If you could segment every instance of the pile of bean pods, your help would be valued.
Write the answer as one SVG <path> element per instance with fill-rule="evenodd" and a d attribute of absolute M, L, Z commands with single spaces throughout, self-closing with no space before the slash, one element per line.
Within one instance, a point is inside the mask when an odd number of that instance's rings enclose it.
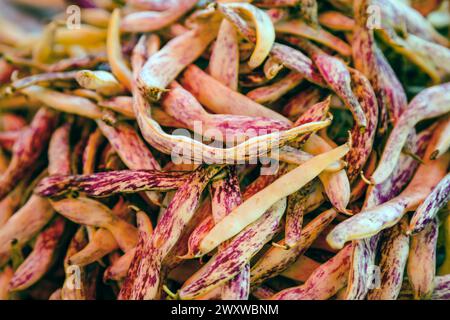
<path fill-rule="evenodd" d="M 231 300 L 327 300 L 450 299 L 450 173 L 450 5 L 448 0 L 249 0 L 245 1 L 165 0 L 5 0 L 0 7 L 0 299 L 92 300 L 96 299 Z"/>

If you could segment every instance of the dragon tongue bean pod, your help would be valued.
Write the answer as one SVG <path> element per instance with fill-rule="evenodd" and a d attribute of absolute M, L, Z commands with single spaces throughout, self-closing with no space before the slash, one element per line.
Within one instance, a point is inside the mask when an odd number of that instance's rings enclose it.
<path fill-rule="evenodd" d="M 65 229 L 65 220 L 59 216 L 53 223 L 42 231 L 37 237 L 33 250 L 15 272 L 9 284 L 9 290 L 12 291 L 25 290 L 35 283 L 49 271 L 52 265 L 53 260 L 57 250 L 58 244 L 62 237 Z"/>
<path fill-rule="evenodd" d="M 333 221 L 337 214 L 337 213 L 333 208 L 322 213 L 314 219 L 303 228 L 299 244 L 294 247 L 289 249 L 283 248 L 284 241 L 280 242 L 280 246 L 274 246 L 265 253 L 251 269 L 251 282 L 252 286 L 255 286 L 267 279 L 275 276 L 286 269 L 311 246 L 314 241 L 323 230 Z"/>
<path fill-rule="evenodd" d="M 417 234 L 412 236 L 407 268 L 408 278 L 412 288 L 414 297 L 416 299 L 427 299 L 432 295 L 434 287 L 434 280 L 436 269 L 436 248 L 438 236 L 438 224 L 436 220 L 433 220 L 427 225 L 425 229 Z"/>
<path fill-rule="evenodd" d="M 448 165 L 450 160 L 450 155 L 447 155 L 437 160 L 427 160 L 421 165 L 406 189 L 396 197 L 380 205 L 371 208 L 369 207 L 360 213 L 341 223 L 328 235 L 327 240 L 330 245 L 335 248 L 341 248 L 346 241 L 367 238 L 376 234 L 380 231 L 396 224 L 406 212 L 414 210 L 424 201 L 426 197 L 446 174 Z M 424 158 L 429 159 L 429 156 L 433 150 L 437 139 L 435 134 L 432 140 L 428 146 Z"/>
<path fill-rule="evenodd" d="M 450 83 L 446 83 L 428 88 L 423 91 L 414 98 L 409 105 L 407 110 L 403 113 L 390 135 L 385 147 L 378 166 L 371 178 L 372 183 L 377 184 L 382 183 L 392 172 L 397 162 L 403 147 L 411 130 L 418 122 L 422 120 L 439 116 L 450 112 Z"/>
<path fill-rule="evenodd" d="M 151 238 L 140 240 L 137 247 L 136 253 L 119 297 L 121 299 L 155 299 L 160 295 L 161 279 L 160 279 L 162 263 L 165 257 L 176 244 L 186 225 L 191 220 L 199 201 L 202 193 L 212 177 L 220 171 L 221 166 L 211 166 L 207 168 L 201 166 L 175 194 L 168 208 L 157 225 Z"/>
<path fill-rule="evenodd" d="M 248 263 L 250 258 L 272 237 L 278 228 L 278 225 L 286 207 L 286 200 L 282 199 L 274 204 L 264 215 L 252 224 L 247 227 L 232 240 L 201 269 L 185 282 L 179 293 L 181 299 L 191 299 L 206 292 L 223 283 L 240 273 L 242 268 Z"/>
<path fill-rule="evenodd" d="M 438 211 L 447 203 L 449 199 L 450 189 L 450 174 L 447 174 L 427 197 L 423 203 L 419 207 L 411 219 L 409 230 L 413 233 L 417 233 L 423 231 L 428 224 L 433 223 L 433 220 L 436 216 Z"/>
<path fill-rule="evenodd" d="M 36 162 L 49 141 L 51 133 L 56 123 L 57 117 L 56 113 L 46 108 L 42 108 L 37 112 L 28 128 L 22 132 L 20 137 L 14 145 L 12 158 L 7 169 L 2 175 L 0 179 L 0 199 L 2 199 L 13 189 L 15 182 L 24 177 L 26 173 L 25 169 Z"/>
<path fill-rule="evenodd" d="M 407 221 L 407 217 L 404 217 L 397 225 L 390 229 L 385 233 L 380 251 L 381 251 L 381 255 L 379 267 L 381 271 L 380 277 L 380 282 L 379 286 L 371 290 L 368 295 L 368 300 L 396 300 L 400 292 L 402 284 L 404 272 L 409 251 L 409 237 L 406 233 Z"/>
<path fill-rule="evenodd" d="M 364 299 L 371 286 L 373 267 L 375 264 L 375 257 L 380 238 L 380 233 L 372 237 L 355 241 L 354 251 L 352 257 L 352 263 L 345 298 L 349 300 Z M 369 187 L 367 191 L 364 208 L 370 208 L 381 204 L 392 199 L 400 193 L 413 176 L 420 163 L 408 155 L 402 154 L 394 172 L 384 183 Z M 421 158 L 424 154 L 426 147 L 431 137 L 431 130 L 426 130 L 417 135 L 414 145 L 413 151 Z"/>

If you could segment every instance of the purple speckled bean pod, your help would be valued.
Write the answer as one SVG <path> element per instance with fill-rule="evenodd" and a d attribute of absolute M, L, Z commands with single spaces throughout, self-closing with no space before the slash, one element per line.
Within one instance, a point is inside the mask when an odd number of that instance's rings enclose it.
<path fill-rule="evenodd" d="M 376 97 L 370 83 L 364 75 L 355 69 L 350 69 L 350 73 L 352 80 L 352 85 L 355 95 L 358 99 L 366 117 L 367 123 L 364 131 L 361 131 L 358 125 L 354 126 L 351 132 L 352 138 L 352 147 L 345 159 L 348 164 L 347 174 L 350 181 L 353 182 L 360 173 L 369 158 L 374 142 L 378 121 L 378 107 Z"/>
<path fill-rule="evenodd" d="M 156 190 L 163 191 L 170 191 L 178 188 L 188 179 L 189 173 L 172 171 L 173 172 L 167 172 L 151 170 L 123 170 L 119 171 L 100 172 L 89 175 L 55 175 L 42 179 L 33 192 L 42 196 L 49 197 L 54 196 L 73 191 L 79 191 L 93 197 L 105 197 L 119 193 L 136 193 L 142 191 Z"/>
<path fill-rule="evenodd" d="M 423 203 L 419 206 L 411 220 L 409 228 L 410 232 L 415 233 L 423 231 L 430 223 L 434 223 L 434 219 L 441 208 L 446 205 L 449 200 L 450 192 L 450 174 L 447 174 L 427 197 Z"/>
<path fill-rule="evenodd" d="M 169 41 L 161 50 L 150 56 L 143 66 L 137 79 L 137 84 L 143 95 L 157 101 L 166 89 L 167 85 L 173 81 L 184 68 L 196 60 L 203 52 L 215 37 L 218 24 L 214 22 L 207 27 L 203 26 L 193 29 Z M 210 30 L 205 30 L 206 27 Z"/>
<path fill-rule="evenodd" d="M 275 43 L 273 47 L 271 52 L 271 56 L 280 62 L 284 65 L 291 70 L 296 72 L 303 76 L 304 78 L 313 83 L 322 87 L 327 87 L 327 84 L 323 78 L 323 77 L 311 60 L 311 59 L 306 56 L 302 52 L 291 47 L 283 44 Z"/>
<path fill-rule="evenodd" d="M 300 51 L 288 46 L 275 42 L 272 47 L 270 54 L 271 57 L 277 60 L 285 66 L 293 71 L 297 72 L 309 81 L 325 88 L 326 84 L 322 77 L 313 64 L 311 60 Z M 237 13 L 224 6 L 219 4 L 218 8 L 225 18 L 234 24 L 241 34 L 251 42 L 256 42 L 256 36 L 255 31 L 246 20 L 242 19 Z"/>
<path fill-rule="evenodd" d="M 227 20 L 222 20 L 217 38 L 217 39 L 213 47 L 208 67 L 209 74 L 214 78 L 234 91 L 238 91 L 239 61 L 239 40 L 236 28 Z"/>
<path fill-rule="evenodd" d="M 41 279 L 50 269 L 54 260 L 57 249 L 65 228 L 65 220 L 59 216 L 53 223 L 46 228 L 37 236 L 35 245 L 32 251 L 14 273 L 14 275 L 10 281 L 9 286 L 9 291 L 14 291 L 25 290 Z"/>
<path fill-rule="evenodd" d="M 286 199 L 282 199 L 273 205 L 263 216 L 243 230 L 234 238 L 203 267 L 185 282 L 179 293 L 181 299 L 192 299 L 205 293 L 224 283 L 240 273 L 243 267 L 249 262 L 250 258 L 260 250 L 274 235 L 279 229 L 279 224 L 286 207 Z"/>
<path fill-rule="evenodd" d="M 302 233 L 303 217 L 306 211 L 307 199 L 315 189 L 313 186 L 316 181 L 312 181 L 300 190 L 293 194 L 287 197 L 287 203 L 286 219 L 285 228 L 285 245 L 290 248 L 298 244 L 301 238 Z"/>
<path fill-rule="evenodd" d="M 380 233 L 372 237 L 355 241 L 352 263 L 346 294 L 346 299 L 351 300 L 357 300 L 364 299 L 369 289 L 369 285 L 371 268 L 375 265 L 375 257 L 380 235 Z M 408 155 L 402 154 L 396 168 L 391 176 L 384 183 L 374 186 L 369 187 L 367 193 L 364 205 L 364 208 L 371 208 L 390 200 L 399 194 L 410 181 L 420 163 Z M 423 156 L 427 145 L 431 137 L 431 130 L 425 130 L 416 137 L 413 150 L 419 157 Z"/>
<path fill-rule="evenodd" d="M 109 141 L 124 163 L 132 170 L 160 170 L 160 166 L 133 127 L 125 123 L 120 123 L 114 126 L 109 126 L 104 122 L 99 120 L 97 123 L 100 129 Z"/>
<path fill-rule="evenodd" d="M 250 264 L 247 262 L 241 270 L 239 274 L 223 285 L 221 292 L 221 296 L 222 300 L 248 300 L 250 293 Z"/>
<path fill-rule="evenodd" d="M 138 134 L 133 127 L 126 123 L 121 123 L 117 124 L 113 127 L 98 119 L 97 124 L 116 152 L 127 167 L 133 170 L 160 170 L 161 168 L 159 164 L 154 157 L 151 152 L 145 144 L 142 138 Z M 160 202 L 160 195 L 155 192 L 147 192 L 146 195 L 154 204 L 158 205 Z"/>
<path fill-rule="evenodd" d="M 258 103 L 263 104 L 268 104 L 276 101 L 296 87 L 302 82 L 303 78 L 301 74 L 295 72 L 291 72 L 283 78 L 271 84 L 257 88 L 247 93 L 247 96 Z"/>
<path fill-rule="evenodd" d="M 398 224 L 385 232 L 383 237 L 380 251 L 381 255 L 379 266 L 381 273 L 380 286 L 371 290 L 368 294 L 367 298 L 370 300 L 396 300 L 401 290 L 403 279 L 403 277 L 409 252 L 409 237 L 406 233 L 408 222 L 407 217 L 404 217 Z"/>
<path fill-rule="evenodd" d="M 309 25 L 300 19 L 290 19 L 292 20 L 283 21 L 279 23 L 275 26 L 277 32 L 281 33 L 290 34 L 299 37 L 304 38 L 323 44 L 323 45 L 336 51 L 343 56 L 351 56 L 351 48 L 345 41 L 338 37 L 328 32 L 326 29 L 318 27 L 313 27 Z"/>
<path fill-rule="evenodd" d="M 211 114 L 207 113 L 191 93 L 176 83 L 169 85 L 170 92 L 164 95 L 161 101 L 162 106 L 165 112 L 183 124 L 183 126 L 192 130 L 202 135 L 206 138 L 223 141 L 242 141 L 245 136 L 266 134 L 283 130 L 290 128 L 290 124 L 285 121 L 280 121 L 262 117 L 253 117 L 238 115 L 216 114 Z"/>
<path fill-rule="evenodd" d="M 406 4 L 400 1 L 384 0 L 373 0 L 371 4 L 377 5 L 381 10 L 381 14 L 383 17 L 383 23 L 385 20 L 387 24 L 396 28 L 401 28 L 406 27 L 406 31 L 427 40 L 439 43 L 445 46 L 449 46 L 449 40 L 437 32 L 429 21 L 413 8 Z"/>
<path fill-rule="evenodd" d="M 71 123 L 66 123 L 62 125 L 62 126 L 55 130 L 50 140 L 48 151 L 48 171 L 49 175 L 59 175 L 70 174 L 71 171 L 70 166 L 70 148 L 69 139 L 71 127 Z"/>
<path fill-rule="evenodd" d="M 47 199 L 33 195 L 7 222 L 0 230 L 0 267 L 9 260 L 11 251 L 10 249 L 11 241 L 15 239 L 19 245 L 25 244 L 43 228 L 50 220 L 54 215 L 54 210 Z"/>
<path fill-rule="evenodd" d="M 416 210 L 419 205 L 424 201 L 427 196 L 447 173 L 447 168 L 450 161 L 450 154 L 444 156 L 436 160 L 429 160 L 429 156 L 433 152 L 437 138 L 436 133 L 427 148 L 425 155 L 425 161 L 420 166 L 412 180 L 404 191 L 394 198 L 378 206 L 365 208 L 365 210 L 341 223 L 328 235 L 327 240 L 330 245 L 334 248 L 342 248 L 346 241 L 367 238 L 376 234 L 382 230 L 396 224 L 406 212 Z"/>
<path fill-rule="evenodd" d="M 277 120 L 288 124 L 291 122 L 271 109 L 267 108 L 244 95 L 229 88 L 211 76 L 195 65 L 189 65 L 181 77 L 180 82 L 184 88 L 190 92 L 200 103 L 213 112 L 217 114 L 227 114 L 242 115 L 252 117 L 262 117 Z"/>
<path fill-rule="evenodd" d="M 71 198 L 67 198 L 56 201 L 51 201 L 53 208 L 59 213 L 68 219 L 78 224 L 103 228 L 111 232 L 121 249 L 125 252 L 135 247 L 138 239 L 138 233 L 136 229 L 133 225 L 118 217 L 104 204 L 95 200 L 88 198 L 80 197 L 75 199 Z"/>
<path fill-rule="evenodd" d="M 181 257 L 185 259 L 190 259 L 194 258 L 198 255 L 199 251 L 199 246 L 204 237 L 208 234 L 215 224 L 211 212 L 212 210 L 210 201 L 205 201 L 204 203 L 198 210 L 208 211 L 207 217 L 203 220 L 195 227 L 194 231 L 190 234 L 187 245 L 188 249 L 187 254 Z"/>
<path fill-rule="evenodd" d="M 449 300 L 450 298 L 450 273 L 449 275 L 441 276 L 436 277 L 434 281 L 434 290 L 431 299 L 434 300 Z"/>
<path fill-rule="evenodd" d="M 41 155 L 47 145 L 57 120 L 57 114 L 49 109 L 45 108 L 41 108 L 34 117 L 29 127 L 23 131 L 21 135 L 14 145 L 13 148 L 13 155 L 6 171 L 0 176 L 0 200 L 4 198 L 14 187 L 17 182 L 25 176 L 28 171 L 35 163 Z"/>
<path fill-rule="evenodd" d="M 408 279 L 411 285 L 413 293 L 415 299 L 429 299 L 434 290 L 434 281 L 436 270 L 436 257 L 438 233 L 438 221 L 432 220 L 423 231 L 411 237 L 411 242 L 408 260 L 407 269 Z"/>
<path fill-rule="evenodd" d="M 367 28 L 367 11 L 368 1 L 364 0 L 359 0 L 354 2 L 354 7 L 356 23 L 353 39 L 353 56 L 355 68 L 363 73 L 370 81 L 376 94 L 380 111 L 380 118 L 381 124 L 380 129 L 386 130 L 388 125 L 388 113 L 391 122 L 395 124 L 400 116 L 407 108 L 407 98 L 403 87 L 381 51 L 377 46 L 374 38 L 373 31 Z"/>
<path fill-rule="evenodd" d="M 283 108 L 282 113 L 284 115 L 290 119 L 295 120 L 313 105 L 319 102 L 321 96 L 320 91 L 316 88 L 310 87 L 304 90 L 303 90 L 289 100 Z"/>
<path fill-rule="evenodd" d="M 228 174 L 226 178 L 216 181 L 211 184 L 211 190 L 212 216 L 215 223 L 220 221 L 242 202 L 242 198 L 239 185 L 239 181 L 237 176 L 235 167 L 227 169 Z M 250 267 L 248 262 L 242 269 L 242 272 L 236 275 L 224 284 L 221 291 L 222 300 L 246 300 L 248 299 L 250 284 Z M 226 249 L 227 244 L 222 244 L 219 249 L 219 252 Z"/>
<path fill-rule="evenodd" d="M 125 281 L 119 295 L 119 299 L 131 299 L 135 300 L 150 299 L 157 299 L 160 295 L 162 267 L 162 262 L 174 247 L 178 241 L 185 227 L 191 219 L 200 200 L 201 195 L 211 178 L 222 168 L 217 166 L 210 166 L 209 168 L 201 167 L 179 188 L 155 229 L 151 237 L 140 240 L 137 246 L 136 253 Z"/>
<path fill-rule="evenodd" d="M 256 286 L 266 280 L 279 274 L 289 267 L 299 256 L 303 255 L 323 230 L 333 221 L 337 214 L 337 213 L 334 209 L 330 209 L 321 214 L 305 226 L 302 231 L 300 243 L 294 247 L 287 250 L 283 248 L 273 246 L 258 260 L 251 270 L 251 285 Z M 284 240 L 279 245 L 284 246 Z"/>
<path fill-rule="evenodd" d="M 387 142 L 379 163 L 378 167 L 371 177 L 371 181 L 375 184 L 381 183 L 387 179 L 394 169 L 403 148 L 411 131 L 417 123 L 425 119 L 433 118 L 450 112 L 450 83 L 440 84 L 426 89 L 421 92 L 412 100 L 407 109 L 401 116 L 398 122 L 392 131 Z"/>
<path fill-rule="evenodd" d="M 353 243 L 344 248 L 332 258 L 317 268 L 303 285 L 283 290 L 274 295 L 270 300 L 327 300 L 333 296 L 341 289 L 345 287 L 347 280 L 350 267 L 352 250 Z"/>
<path fill-rule="evenodd" d="M 325 53 L 319 48 L 306 40 L 300 39 L 293 39 L 292 42 L 307 52 L 330 88 L 339 96 L 352 113 L 356 123 L 360 129 L 366 128 L 368 123 L 365 110 L 361 107 L 360 101 L 352 89 L 352 76 L 347 66 L 339 59 Z"/>

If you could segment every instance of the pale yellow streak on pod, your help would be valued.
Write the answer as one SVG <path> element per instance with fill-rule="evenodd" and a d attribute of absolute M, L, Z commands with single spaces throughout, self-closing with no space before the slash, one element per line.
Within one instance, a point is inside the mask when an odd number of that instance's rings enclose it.
<path fill-rule="evenodd" d="M 69 29 L 66 27 L 61 27 L 56 30 L 55 39 L 55 43 L 63 45 L 75 45 L 88 46 L 97 45 L 103 43 L 106 37 L 106 31 L 107 30 L 88 25 L 81 25 L 79 29 Z"/>
<path fill-rule="evenodd" d="M 107 53 L 108 59 L 111 69 L 113 73 L 117 78 L 127 89 L 131 91 L 132 87 L 133 79 L 131 71 L 124 60 L 122 53 L 122 50 L 120 42 L 120 9 L 115 9 L 111 15 L 111 16 L 108 28 L 107 43 Z"/>
<path fill-rule="evenodd" d="M 238 233 L 248 225 L 257 219 L 277 201 L 293 193 L 301 188 L 327 168 L 330 164 L 340 159 L 348 153 L 350 145 L 346 144 L 330 151 L 319 155 L 303 164 L 281 177 L 264 189 L 257 193 L 239 206 L 213 228 L 200 244 L 200 253 L 205 254 L 211 251 L 221 243 L 229 239 Z"/>

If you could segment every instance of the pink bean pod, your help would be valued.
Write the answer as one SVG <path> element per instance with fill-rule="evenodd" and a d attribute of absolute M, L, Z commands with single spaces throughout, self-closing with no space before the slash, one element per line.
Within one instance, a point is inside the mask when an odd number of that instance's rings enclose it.
<path fill-rule="evenodd" d="M 329 29 L 336 31 L 344 31 L 348 32 L 353 30 L 355 26 L 355 21 L 342 13 L 338 11 L 326 11 L 319 14 L 318 19 L 321 25 L 325 26 Z"/>
<path fill-rule="evenodd" d="M 232 90 L 210 76 L 195 65 L 191 65 L 184 72 L 180 81 L 183 87 L 191 93 L 200 103 L 213 112 L 219 114 L 227 114 L 242 115 L 254 117 L 263 117 L 276 120 L 283 121 L 289 124 L 291 122 L 276 112 L 269 109 L 255 102 L 246 96 Z"/>
<path fill-rule="evenodd" d="M 189 279 L 184 284 L 179 293 L 181 299 L 191 299 L 211 290 L 238 275 L 248 262 L 252 256 L 262 248 L 262 246 L 270 240 L 278 229 L 280 220 L 286 207 L 286 201 L 285 199 L 278 202 L 259 219 L 247 227 L 236 237 L 227 244 L 223 250 L 219 252 L 202 268 Z"/>
<path fill-rule="evenodd" d="M 431 299 L 434 300 L 449 300 L 450 298 L 450 275 L 446 275 L 444 276 L 436 277 L 435 279 L 434 286 L 434 290 Z"/>
<path fill-rule="evenodd" d="M 54 210 L 47 199 L 33 195 L 7 222 L 0 230 L 0 265 L 4 265 L 10 258 L 10 251 L 11 241 L 15 240 L 20 246 L 26 243 L 47 224 L 54 215 Z"/>
<path fill-rule="evenodd" d="M 53 208 L 59 213 L 68 219 L 78 224 L 96 227 L 104 228 L 111 232 L 122 250 L 126 252 L 136 245 L 138 233 L 135 227 L 124 220 L 114 215 L 114 213 L 106 206 L 100 202 L 92 199 L 80 197 L 75 199 L 70 198 L 54 201 L 52 201 Z"/>
<path fill-rule="evenodd" d="M 225 179 L 214 181 L 211 186 L 211 191 L 212 215 L 215 222 L 219 221 L 229 213 L 242 202 L 242 198 L 239 185 L 239 181 L 236 172 L 236 168 L 234 167 L 227 170 L 228 174 Z M 242 271 L 227 282 L 224 285 L 221 292 L 222 299 L 227 300 L 247 300 L 249 295 L 250 287 L 250 266 L 248 262 L 242 269 Z M 219 251 L 222 250 L 226 250 L 226 244 L 224 244 Z"/>
<path fill-rule="evenodd" d="M 201 135 L 206 138 L 227 142 L 239 142 L 252 137 L 252 135 L 261 135 L 288 129 L 290 126 L 286 122 L 262 117 L 252 117 L 240 115 L 216 114 L 208 114 L 191 94 L 176 83 L 172 83 L 169 87 L 171 91 L 162 97 L 161 102 L 164 111 L 168 114 L 188 128 Z"/>
<path fill-rule="evenodd" d="M 92 197 L 105 197 L 119 193 L 134 193 L 153 190 L 160 191 L 167 191 L 177 189 L 188 179 L 189 173 L 172 171 L 173 172 L 167 172 L 151 170 L 122 170 L 118 171 L 99 172 L 91 175 L 55 175 L 42 179 L 35 189 L 35 193 L 45 197 L 50 197 L 60 195 L 68 192 L 75 191 L 83 192 Z"/>
<path fill-rule="evenodd" d="M 372 3 L 379 6 L 381 13 L 384 17 L 384 21 L 389 25 L 399 29 L 406 27 L 407 32 L 423 38 L 427 40 L 439 43 L 445 46 L 449 46 L 449 41 L 435 30 L 429 21 L 422 16 L 421 14 L 411 7 L 399 1 L 383 0 L 373 0 Z"/>
<path fill-rule="evenodd" d="M 355 241 L 354 251 L 352 258 L 352 264 L 345 298 L 349 300 L 357 300 L 364 299 L 368 292 L 370 286 L 369 282 L 371 278 L 373 270 L 372 266 L 375 265 L 375 257 L 380 237 L 378 234 L 372 237 Z M 419 165 L 418 161 L 407 155 L 402 154 L 399 163 L 391 176 L 384 183 L 374 186 L 370 186 L 367 191 L 364 208 L 371 208 L 386 202 L 397 196 L 405 187 L 410 181 Z M 415 142 L 413 152 L 422 157 L 432 134 L 431 130 L 426 130 L 417 135 Z"/>
<path fill-rule="evenodd" d="M 377 46 L 374 38 L 373 31 L 367 28 L 367 7 L 369 2 L 365 0 L 359 0 L 354 2 L 354 7 L 356 23 L 353 39 L 353 56 L 355 68 L 363 73 L 370 81 L 376 94 L 381 117 L 381 129 L 386 130 L 388 117 L 393 124 L 397 123 L 398 119 L 407 107 L 407 99 L 406 94 L 400 82 L 381 51 Z"/>
<path fill-rule="evenodd" d="M 429 299 L 433 293 L 434 287 L 434 281 L 436 270 L 436 250 L 438 235 L 438 224 L 436 220 L 433 220 L 426 226 L 424 230 L 411 237 L 411 242 L 407 267 L 408 279 L 411 285 L 415 299 Z"/>
<path fill-rule="evenodd" d="M 438 141 L 436 144 L 436 150 L 431 154 L 430 158 L 432 159 L 436 159 L 441 156 L 447 151 L 449 150 L 450 146 L 450 117 L 447 117 L 445 121 L 446 125 L 439 127 L 439 136 Z"/>
<path fill-rule="evenodd" d="M 307 199 L 310 195 L 315 190 L 314 185 L 317 181 L 312 181 L 302 189 L 291 195 L 287 199 L 287 209 L 286 213 L 285 234 L 285 245 L 289 248 L 293 247 L 298 244 L 301 239 L 302 231 L 303 219 L 306 209 L 307 203 Z"/>
<path fill-rule="evenodd" d="M 379 165 L 371 178 L 371 182 L 375 184 L 381 183 L 389 177 L 398 161 L 401 151 L 407 140 L 409 134 L 411 130 L 416 124 L 422 120 L 437 117 L 450 111 L 450 82 L 425 89 L 412 100 L 407 109 L 402 115 L 390 135 L 382 154 Z"/>
<path fill-rule="evenodd" d="M 378 107 L 375 93 L 374 92 L 370 83 L 364 75 L 355 69 L 350 69 L 350 73 L 352 78 L 352 83 L 356 97 L 357 97 L 364 112 L 367 123 L 364 132 L 361 131 L 359 126 L 355 125 L 351 132 L 352 138 L 352 148 L 346 158 L 348 165 L 347 173 L 350 181 L 354 181 L 359 174 L 369 158 L 375 138 L 378 121 Z"/>
<path fill-rule="evenodd" d="M 8 113 L 6 112 L 0 115 L 0 128 L 4 131 L 17 131 L 22 129 L 27 126 L 27 123 L 24 117 L 17 115 L 13 113 Z"/>
<path fill-rule="evenodd" d="M 330 245 L 335 248 L 341 248 L 346 241 L 367 238 L 376 234 L 380 231 L 396 224 L 406 212 L 414 210 L 424 201 L 426 197 L 446 174 L 448 164 L 450 160 L 450 154 L 437 160 L 428 160 L 421 165 L 412 180 L 404 191 L 394 198 L 380 205 L 373 207 L 368 207 L 360 213 L 341 223 L 328 235 L 327 240 Z M 427 160 L 433 149 L 436 142 L 436 135 L 434 135 L 432 140 L 429 145 L 425 154 Z"/>
<path fill-rule="evenodd" d="M 202 192 L 209 182 L 212 177 L 220 171 L 220 167 L 211 166 L 207 168 L 202 167 L 193 174 L 185 184 L 179 188 L 161 219 L 157 225 L 151 238 L 145 239 L 139 242 L 136 250 L 136 254 L 131 266 L 124 284 L 119 295 L 119 299 L 132 299 L 136 300 L 147 299 L 156 299 L 160 294 L 161 281 L 160 277 L 162 264 L 164 260 L 177 243 L 185 227 L 191 219 L 199 202 Z"/>
<path fill-rule="evenodd" d="M 50 138 L 51 133 L 54 128 L 57 118 L 56 114 L 52 111 L 48 109 L 43 108 L 38 111 L 29 127 L 23 131 L 13 148 L 13 156 L 6 171 L 2 175 L 0 179 L 0 199 L 3 199 L 13 188 L 15 183 L 25 176 L 26 172 L 25 168 L 32 166 L 39 157 L 44 149 Z"/>
<path fill-rule="evenodd" d="M 298 46 L 307 52 L 330 88 L 343 100 L 350 111 L 351 111 L 356 122 L 362 131 L 367 125 L 367 121 L 365 113 L 358 99 L 352 89 L 352 78 L 350 72 L 345 64 L 339 59 L 325 53 L 319 48 L 308 41 L 297 38 L 289 38 L 289 42 Z"/>
<path fill-rule="evenodd" d="M 295 72 L 291 72 L 280 80 L 269 85 L 257 88 L 247 93 L 247 96 L 256 102 L 262 104 L 271 103 L 277 100 L 296 87 L 303 81 L 303 76 L 300 74 Z"/>
<path fill-rule="evenodd" d="M 217 39 L 213 47 L 208 67 L 209 74 L 214 78 L 231 89 L 237 92 L 238 86 L 239 64 L 239 41 L 237 32 L 233 25 L 226 20 L 222 20 Z"/>
<path fill-rule="evenodd" d="M 194 7 L 197 1 L 195 0 L 163 1 L 159 1 L 159 3 L 153 3 L 140 0 L 135 1 L 139 7 L 151 11 L 140 11 L 131 13 L 125 16 L 121 24 L 121 30 L 125 32 L 149 32 L 158 30 L 170 25 L 176 21 Z"/>
<path fill-rule="evenodd" d="M 436 186 L 433 190 L 427 197 L 424 202 L 420 205 L 411 219 L 409 230 L 413 234 L 421 232 L 430 224 L 434 224 L 434 219 L 441 208 L 446 205 L 449 199 L 450 189 L 450 174 L 447 174 Z"/>
<path fill-rule="evenodd" d="M 284 240 L 279 243 L 280 246 L 274 246 L 267 251 L 256 263 L 251 270 L 251 283 L 253 287 L 261 283 L 265 280 L 275 276 L 287 269 L 299 257 L 304 254 L 321 232 L 333 221 L 337 214 L 337 213 L 333 208 L 322 213 L 308 224 L 302 229 L 301 242 L 295 247 L 288 249 L 282 248 L 284 245 Z"/>
<path fill-rule="evenodd" d="M 347 56 L 351 55 L 351 47 L 345 42 L 339 38 L 336 37 L 324 29 L 320 28 L 314 28 L 306 23 L 299 19 L 296 19 L 278 23 L 275 27 L 277 32 L 290 34 L 318 42 L 336 51 L 342 55 Z"/>
<path fill-rule="evenodd" d="M 341 289 L 345 286 L 348 276 L 348 272 L 350 267 L 352 248 L 352 243 L 339 252 L 332 258 L 320 266 L 315 270 L 304 284 L 298 287 L 289 288 L 281 291 L 274 295 L 270 300 L 325 300 L 330 298 L 336 294 Z"/>
<path fill-rule="evenodd" d="M 173 39 L 160 50 L 151 56 L 143 66 L 137 79 L 137 83 L 142 94 L 154 100 L 159 100 L 160 96 L 165 90 L 168 84 L 174 80 L 182 70 L 197 59 L 215 37 L 215 33 L 210 30 L 206 33 L 203 27 L 199 27 L 177 37 Z"/>
<path fill-rule="evenodd" d="M 368 300 L 396 300 L 400 292 L 402 285 L 404 273 L 409 252 L 409 237 L 406 233 L 407 225 L 408 222 L 405 216 L 398 224 L 385 232 L 383 238 L 380 251 L 381 255 L 379 266 L 381 271 L 380 278 L 380 286 L 371 290 L 368 294 Z"/>
<path fill-rule="evenodd" d="M 316 88 L 311 87 L 303 90 L 299 93 L 290 99 L 283 108 L 282 113 L 284 115 L 290 119 L 295 120 L 313 105 L 319 102 L 321 97 L 320 91 Z"/>
<path fill-rule="evenodd" d="M 33 250 L 15 272 L 9 283 L 9 291 L 18 291 L 27 289 L 42 278 L 50 269 L 54 260 L 57 249 L 65 228 L 65 222 L 63 218 L 59 217 L 41 232 L 37 237 Z"/>

